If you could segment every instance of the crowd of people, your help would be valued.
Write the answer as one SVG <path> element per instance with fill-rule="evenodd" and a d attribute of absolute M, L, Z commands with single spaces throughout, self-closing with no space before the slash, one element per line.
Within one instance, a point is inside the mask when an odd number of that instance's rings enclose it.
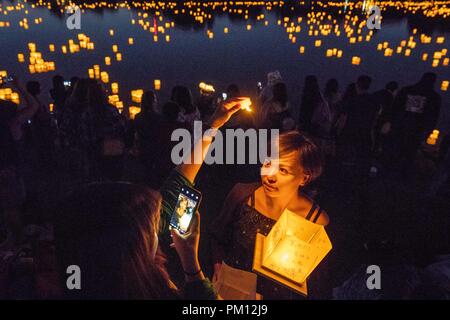
<path fill-rule="evenodd" d="M 437 125 L 441 107 L 441 98 L 434 88 L 437 76 L 428 72 L 415 84 L 401 87 L 394 80 L 378 91 L 371 90 L 372 78 L 362 74 L 342 92 L 337 79 L 328 79 L 323 91 L 315 75 L 306 76 L 299 106 L 290 104 L 287 87 L 279 71 L 268 73 L 267 84 L 257 90 L 252 107 L 254 117 L 244 117 L 240 111 L 243 100 L 238 84 L 229 84 L 225 96 L 217 97 L 204 91 L 196 101 L 189 88 L 184 86 L 173 87 L 169 101 L 160 104 L 156 91 L 145 91 L 142 97 L 141 112 L 132 120 L 108 102 L 108 93 L 99 81 L 73 77 L 67 87 L 62 76 L 55 76 L 50 94 L 54 108 L 51 113 L 48 105 L 42 102 L 40 82 L 30 81 L 24 86 L 16 76 L 10 84 L 20 95 L 22 107 L 0 99 L 0 248 L 3 253 L 0 274 L 0 296 L 7 298 L 218 299 L 218 294 L 204 273 L 217 280 L 222 264 L 251 272 L 256 233 L 267 235 L 286 208 L 315 223 L 326 226 L 333 223 L 333 216 L 339 213 L 325 211 L 315 196 L 322 186 L 318 179 L 335 163 L 351 168 L 355 183 L 362 194 L 369 192 L 369 178 L 378 175 L 396 176 L 407 184 L 413 175 L 418 151 L 425 139 Z M 207 267 L 199 260 L 200 216 L 197 212 L 188 233 L 182 234 L 168 227 L 182 186 L 192 188 L 203 164 L 194 162 L 175 165 L 170 155 L 176 142 L 170 139 L 175 129 L 193 130 L 195 121 L 203 121 L 203 129 L 222 130 L 226 128 L 279 129 L 279 159 L 261 164 L 267 168 L 277 165 L 278 171 L 247 184 L 246 174 L 228 175 L 238 167 L 217 173 L 216 179 L 236 180 L 218 212 L 202 213 L 211 252 Z M 71 185 L 67 193 L 52 206 L 51 214 L 31 226 L 25 213 L 42 183 L 41 179 L 55 180 L 55 188 Z M 435 196 L 448 186 L 449 135 L 442 141 L 436 161 L 437 169 L 428 195 Z M 257 291 L 266 299 L 296 299 L 301 297 L 267 279 L 259 277 Z M 65 287 L 66 267 L 78 265 L 83 273 L 83 290 L 69 290 Z M 199 150 L 205 158 L 212 140 L 192 141 L 191 157 Z"/>

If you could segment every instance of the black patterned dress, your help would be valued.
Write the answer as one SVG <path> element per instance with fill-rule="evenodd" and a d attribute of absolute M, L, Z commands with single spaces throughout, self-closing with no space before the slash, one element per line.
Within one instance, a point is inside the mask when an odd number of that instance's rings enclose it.
<path fill-rule="evenodd" d="M 225 246 L 223 261 L 229 266 L 243 270 L 252 272 L 256 234 L 259 233 L 266 237 L 276 222 L 276 221 L 262 214 L 254 208 L 255 197 L 254 192 L 250 196 L 250 206 L 248 199 L 238 206 L 233 218 L 228 226 L 223 225 L 222 227 L 227 229 L 230 233 L 227 239 Z M 277 300 L 281 299 L 286 300 L 299 299 L 303 299 L 304 297 L 271 280 L 258 274 L 257 287 L 257 292 L 262 295 L 264 300 Z M 321 208 L 312 220 L 313 213 L 319 208 L 314 203 L 306 219 L 316 222 L 321 213 Z"/>

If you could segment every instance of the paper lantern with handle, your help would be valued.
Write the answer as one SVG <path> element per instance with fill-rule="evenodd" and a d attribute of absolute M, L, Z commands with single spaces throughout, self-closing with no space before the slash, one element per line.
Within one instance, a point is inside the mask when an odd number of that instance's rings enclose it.
<path fill-rule="evenodd" d="M 266 237 L 257 233 L 253 266 L 254 271 L 279 283 L 303 295 L 307 295 L 306 280 L 332 248 L 332 245 L 323 226 L 314 223 L 293 212 L 286 209 L 272 229 Z"/>

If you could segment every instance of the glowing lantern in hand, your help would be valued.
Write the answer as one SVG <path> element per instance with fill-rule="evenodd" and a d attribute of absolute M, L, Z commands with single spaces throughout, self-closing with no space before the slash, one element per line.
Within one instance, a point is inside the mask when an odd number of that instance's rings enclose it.
<path fill-rule="evenodd" d="M 257 233 L 255 248 L 255 254 L 253 264 L 253 270 L 258 273 L 284 285 L 302 294 L 307 295 L 306 282 L 308 277 L 332 248 L 332 246 L 323 226 L 314 223 L 286 209 L 272 229 L 266 237 Z"/>

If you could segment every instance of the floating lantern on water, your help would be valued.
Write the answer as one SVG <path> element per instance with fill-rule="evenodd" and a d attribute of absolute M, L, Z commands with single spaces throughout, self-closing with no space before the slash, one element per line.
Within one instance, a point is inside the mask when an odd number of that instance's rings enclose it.
<path fill-rule="evenodd" d="M 52 113 L 54 112 L 54 104 L 50 103 L 52 104 L 49 104 L 49 112 Z"/>
<path fill-rule="evenodd" d="M 202 92 L 209 93 L 214 93 L 215 91 L 214 87 L 211 85 L 204 83 L 205 82 L 200 82 L 199 85 L 199 87 Z"/>
<path fill-rule="evenodd" d="M 109 31 L 110 36 L 114 36 L 114 31 L 115 30 L 111 29 Z"/>
<path fill-rule="evenodd" d="M 130 106 L 129 109 L 129 111 L 130 119 L 134 120 L 136 115 L 140 113 L 141 112 L 141 108 L 139 107 L 134 106 Z"/>
<path fill-rule="evenodd" d="M 113 45 L 112 48 L 113 52 L 116 53 L 118 52 L 118 46 L 117 45 Z"/>
<path fill-rule="evenodd" d="M 34 43 L 28 43 L 28 47 L 30 51 L 31 52 L 35 52 L 36 50 L 36 44 Z"/>
<path fill-rule="evenodd" d="M 11 96 L 10 101 L 16 104 L 20 104 L 20 101 L 19 94 L 15 92 L 14 92 L 10 94 L 12 95 Z"/>
<path fill-rule="evenodd" d="M 154 82 L 154 86 L 155 90 L 160 90 L 161 88 L 161 80 L 157 79 L 155 79 Z"/>
<path fill-rule="evenodd" d="M 129 45 L 133 45 L 134 43 L 134 39 L 130 37 L 128 40 Z"/>
<path fill-rule="evenodd" d="M 321 40 L 315 40 L 315 47 L 320 47 L 321 46 L 322 42 Z"/>
<path fill-rule="evenodd" d="M 448 66 L 449 65 L 449 61 L 450 59 L 449 58 L 445 58 L 443 61 L 443 66 Z"/>
<path fill-rule="evenodd" d="M 140 103 L 142 102 L 142 98 L 144 91 L 141 89 L 136 89 L 138 90 L 133 90 L 131 91 L 131 95 L 132 101 L 136 103 Z"/>
<path fill-rule="evenodd" d="M 326 57 L 332 57 L 333 55 L 333 50 L 331 49 L 327 49 L 326 52 Z"/>
<path fill-rule="evenodd" d="M 305 51 L 305 47 L 304 46 L 300 46 L 299 49 L 299 51 L 302 55 Z"/>
<path fill-rule="evenodd" d="M 275 224 L 267 236 L 258 233 L 256 237 L 253 265 L 253 271 L 282 284 L 304 295 L 307 295 L 306 280 L 333 247 L 323 226 L 313 223 L 294 213 L 286 209 Z"/>
<path fill-rule="evenodd" d="M 409 48 L 405 50 L 405 56 L 410 56 L 411 52 L 411 48 L 410 50 Z"/>
<path fill-rule="evenodd" d="M 432 67 L 438 67 L 439 63 L 439 60 L 437 59 L 433 59 L 432 63 Z"/>
<path fill-rule="evenodd" d="M 170 42 L 170 35 L 166 35 L 165 38 L 166 42 Z"/>
<path fill-rule="evenodd" d="M 361 58 L 357 56 L 353 56 L 352 59 L 352 64 L 355 65 L 360 65 L 361 59 Z"/>
<path fill-rule="evenodd" d="M 116 56 L 116 60 L 118 61 L 122 61 L 122 54 L 121 53 L 117 53 Z"/>
<path fill-rule="evenodd" d="M 227 34 L 228 34 L 229 30 L 226 26 L 224 29 L 224 33 Z"/>
<path fill-rule="evenodd" d="M 441 44 L 443 44 L 445 39 L 443 36 L 440 36 L 436 38 L 436 43 Z"/>
<path fill-rule="evenodd" d="M 443 82 L 442 80 L 441 86 L 441 90 L 443 91 L 447 91 L 449 86 L 449 82 L 448 80 L 444 80 Z"/>
<path fill-rule="evenodd" d="M 423 61 L 426 61 L 428 58 L 428 54 L 427 53 L 423 53 L 422 58 Z"/>
<path fill-rule="evenodd" d="M 18 61 L 21 63 L 25 62 L 25 59 L 24 54 L 20 53 L 18 55 Z"/>
<path fill-rule="evenodd" d="M 95 79 L 95 74 L 94 69 L 88 69 L 88 74 L 90 79 Z"/>
<path fill-rule="evenodd" d="M 432 131 L 432 132 L 427 139 L 426 143 L 429 145 L 436 145 L 436 143 L 439 137 L 439 130 L 436 129 Z"/>
<path fill-rule="evenodd" d="M 101 81 L 104 83 L 108 83 L 109 81 L 109 76 L 107 72 L 101 72 L 100 77 L 101 75 Z"/>
<path fill-rule="evenodd" d="M 105 57 L 105 63 L 107 66 L 111 65 L 111 58 L 109 57 Z"/>
<path fill-rule="evenodd" d="M 64 44 L 62 47 L 62 53 L 65 54 L 67 53 L 67 48 Z"/>
<path fill-rule="evenodd" d="M 118 84 L 119 83 L 115 82 L 111 84 L 111 90 L 114 95 L 117 95 L 118 94 L 119 86 L 118 88 Z"/>
<path fill-rule="evenodd" d="M 124 106 L 123 102 L 121 101 L 117 101 L 115 104 L 115 107 L 120 111 L 118 112 L 122 113 Z"/>

